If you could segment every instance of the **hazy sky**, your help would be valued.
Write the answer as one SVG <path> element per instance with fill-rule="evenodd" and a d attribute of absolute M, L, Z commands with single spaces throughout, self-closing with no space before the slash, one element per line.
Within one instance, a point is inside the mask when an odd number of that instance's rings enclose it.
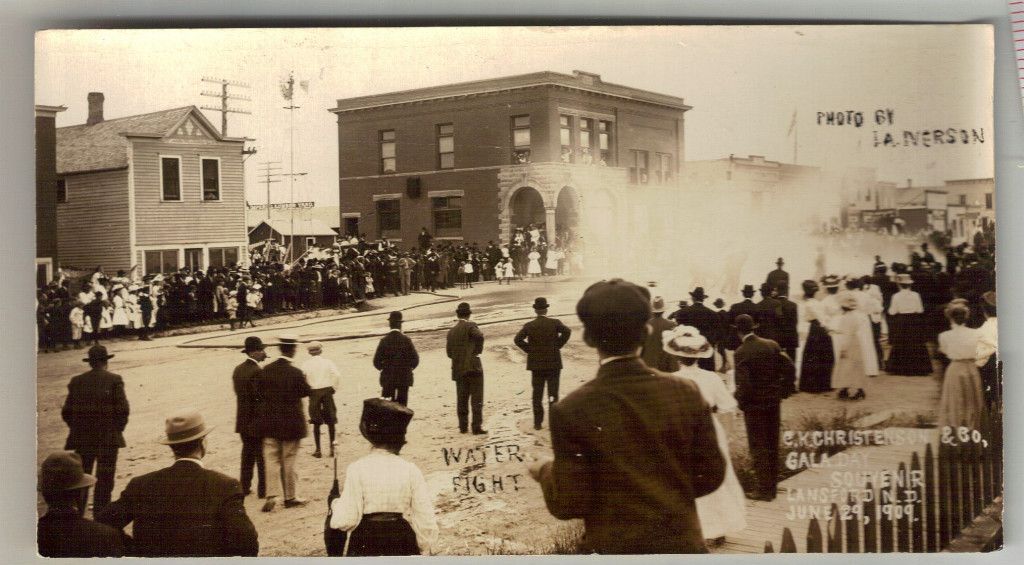
<path fill-rule="evenodd" d="M 280 160 L 288 173 L 289 116 L 278 85 L 293 70 L 297 80 L 309 80 L 308 94 L 297 89 L 295 119 L 295 171 L 309 174 L 296 182 L 296 199 L 337 204 L 337 131 L 334 115 L 327 112 L 341 98 L 547 70 L 565 73 L 577 69 L 600 74 L 605 81 L 682 97 L 693 109 L 686 114 L 687 161 L 753 154 L 788 162 L 793 160 L 793 137 L 786 137 L 793 115 L 797 112 L 798 163 L 828 167 L 855 165 L 876 167 L 879 179 L 926 185 L 957 178 L 993 176 L 992 85 L 992 35 L 988 26 L 892 26 L 469 28 L 50 31 L 36 35 L 36 103 L 69 107 L 58 118 L 58 126 L 84 123 L 87 113 L 87 92 L 103 91 L 107 119 L 187 105 L 219 105 L 219 100 L 198 94 L 219 86 L 200 82 L 204 75 L 247 82 L 252 88 L 235 90 L 253 101 L 233 103 L 253 113 L 229 115 L 229 135 L 252 137 L 259 153 L 247 160 L 248 200 L 263 203 L 266 191 L 255 176 L 261 162 Z M 985 144 L 923 147 L 873 147 L 874 129 L 902 137 L 903 130 L 984 129 Z M 863 111 L 863 127 L 816 125 L 818 111 Z M 894 110 L 894 125 L 876 126 L 873 113 L 882 107 Z M 272 201 L 288 201 L 288 182 L 273 185 Z M 220 113 L 205 111 L 212 124 L 220 125 Z"/>

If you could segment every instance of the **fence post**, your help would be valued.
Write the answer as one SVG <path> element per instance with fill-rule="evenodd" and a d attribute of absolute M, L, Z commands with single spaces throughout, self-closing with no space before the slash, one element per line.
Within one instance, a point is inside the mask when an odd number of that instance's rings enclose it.
<path fill-rule="evenodd" d="M 970 524 L 973 519 L 972 510 L 970 476 L 971 478 L 971 457 L 969 445 L 959 444 L 956 448 L 958 453 L 960 481 L 960 495 L 961 513 L 960 524 L 954 535 L 959 536 L 960 532 Z"/>
<path fill-rule="evenodd" d="M 859 530 L 861 523 L 859 516 L 855 511 L 855 502 L 853 498 L 852 493 L 848 493 L 847 507 L 850 511 L 848 517 L 849 519 L 845 521 L 846 537 L 846 553 L 860 553 L 860 541 Z"/>
<path fill-rule="evenodd" d="M 961 479 L 959 455 L 959 449 L 950 445 L 948 448 L 949 474 L 947 485 L 950 493 L 950 513 L 949 536 L 947 542 L 956 536 L 961 530 L 962 509 L 961 490 L 960 483 Z"/>
<path fill-rule="evenodd" d="M 864 553 L 875 553 L 878 551 L 877 542 L 877 534 L 878 528 L 876 510 L 876 501 L 878 494 L 874 489 L 870 480 L 866 485 L 864 493 L 866 494 L 870 493 L 870 500 L 862 500 L 861 506 L 862 510 L 861 514 L 864 522 Z"/>
<path fill-rule="evenodd" d="M 892 488 L 885 479 L 882 479 L 878 492 L 880 543 L 880 551 L 883 553 L 888 553 L 893 551 L 893 530 L 892 507 Z"/>
<path fill-rule="evenodd" d="M 783 529 L 783 534 L 780 547 L 780 553 L 797 553 L 795 542 L 792 533 L 788 527 Z"/>
<path fill-rule="evenodd" d="M 820 526 L 817 517 L 812 517 L 808 525 L 806 540 L 806 553 L 823 553 L 823 541 Z"/>
<path fill-rule="evenodd" d="M 901 496 L 899 485 L 901 480 L 906 487 L 910 487 L 909 476 L 905 463 L 901 462 L 898 467 L 898 479 L 894 483 L 894 487 L 895 493 L 893 499 L 893 510 L 898 516 L 896 525 L 897 533 L 897 551 L 905 553 L 910 551 L 910 518 L 909 513 L 905 512 L 906 507 Z"/>
<path fill-rule="evenodd" d="M 828 543 L 828 553 L 843 553 L 842 536 L 842 522 L 840 519 L 838 505 L 834 502 L 831 506 L 827 529 Z"/>
<path fill-rule="evenodd" d="M 925 447 L 924 464 L 924 492 L 923 497 L 925 510 L 925 552 L 937 552 L 936 536 L 938 536 L 936 514 L 938 510 L 938 505 L 935 499 L 936 488 L 935 484 L 936 480 L 935 472 L 934 455 L 930 442 Z"/>
<path fill-rule="evenodd" d="M 770 541 L 766 541 L 765 544 L 764 549 L 764 553 L 774 553 L 773 545 Z"/>
<path fill-rule="evenodd" d="M 911 551 L 920 552 L 924 552 L 924 515 L 925 505 L 923 501 L 923 487 L 921 479 L 922 475 L 922 470 L 918 454 L 915 450 L 912 454 L 910 468 L 910 474 L 909 478 L 912 490 L 915 499 L 911 504 L 912 513 L 910 517 L 911 523 Z"/>
<path fill-rule="evenodd" d="M 969 448 L 971 460 L 970 466 L 972 481 L 972 519 L 979 516 L 983 513 L 985 506 L 985 502 L 983 499 L 982 476 L 982 472 L 984 457 L 984 451 L 980 443 L 973 443 Z"/>
<path fill-rule="evenodd" d="M 953 480 L 950 447 L 941 443 L 938 448 L 938 465 L 939 469 L 937 494 L 939 541 L 937 549 L 941 551 L 950 543 L 953 515 L 953 495 L 956 489 Z"/>

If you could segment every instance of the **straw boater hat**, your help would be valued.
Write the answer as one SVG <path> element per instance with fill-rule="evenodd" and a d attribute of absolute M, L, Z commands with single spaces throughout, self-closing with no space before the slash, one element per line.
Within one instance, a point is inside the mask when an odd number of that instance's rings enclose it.
<path fill-rule="evenodd" d="M 833 274 L 823 276 L 822 280 L 822 284 L 827 288 L 837 288 L 840 284 L 840 280 L 838 276 Z"/>
<path fill-rule="evenodd" d="M 322 343 L 318 341 L 312 341 L 307 344 L 307 350 L 311 353 L 315 351 L 322 352 L 323 348 Z"/>
<path fill-rule="evenodd" d="M 158 440 L 159 443 L 166 445 L 178 444 L 196 440 L 206 436 L 215 427 L 211 426 L 206 426 L 205 422 L 201 414 L 197 412 L 191 412 L 170 417 L 166 421 L 166 438 Z"/>
<path fill-rule="evenodd" d="M 706 338 L 694 327 L 681 325 L 663 332 L 661 336 L 663 347 L 666 353 L 685 358 L 707 358 L 712 356 L 714 351 Z"/>
<path fill-rule="evenodd" d="M 59 451 L 48 456 L 41 465 L 39 473 L 37 487 L 40 492 L 47 493 L 56 493 L 69 490 L 74 490 L 92 486 L 96 483 L 97 479 L 91 475 L 84 473 L 81 458 L 77 453 L 65 451 Z"/>
<path fill-rule="evenodd" d="M 651 306 L 652 313 L 663 313 L 665 310 L 665 306 L 664 299 L 660 296 L 656 296 L 652 299 Z"/>
<path fill-rule="evenodd" d="M 896 283 L 902 285 L 909 285 L 914 282 L 910 274 L 904 273 L 897 274 Z"/>

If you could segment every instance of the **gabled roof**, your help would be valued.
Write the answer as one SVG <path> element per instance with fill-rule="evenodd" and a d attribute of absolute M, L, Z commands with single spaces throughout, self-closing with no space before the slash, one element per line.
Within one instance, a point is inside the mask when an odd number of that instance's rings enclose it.
<path fill-rule="evenodd" d="M 57 174 L 117 169 L 127 167 L 127 156 L 128 136 L 139 136 L 160 138 L 169 135 L 191 115 L 207 128 L 216 141 L 236 141 L 222 136 L 195 106 L 185 106 L 156 112 L 106 120 L 92 125 L 84 124 L 57 128 Z"/>
<path fill-rule="evenodd" d="M 300 219 L 296 218 L 294 222 L 294 235 L 299 236 L 333 236 L 339 234 L 325 223 L 319 220 L 313 219 Z M 287 236 L 292 235 L 292 223 L 290 219 L 271 219 L 262 221 L 253 228 L 250 232 L 258 228 L 261 224 L 266 224 L 272 229 L 278 233 Z"/>

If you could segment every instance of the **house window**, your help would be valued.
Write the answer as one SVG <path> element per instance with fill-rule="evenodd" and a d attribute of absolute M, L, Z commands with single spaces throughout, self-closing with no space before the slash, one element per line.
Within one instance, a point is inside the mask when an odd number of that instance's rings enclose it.
<path fill-rule="evenodd" d="M 656 165 L 657 167 L 657 178 L 659 183 L 669 183 L 672 179 L 672 158 L 670 154 L 658 153 Z"/>
<path fill-rule="evenodd" d="M 209 263 L 211 268 L 216 267 L 230 267 L 238 263 L 238 247 L 222 247 L 220 248 L 209 248 Z"/>
<path fill-rule="evenodd" d="M 305 240 L 306 246 L 307 248 L 311 247 L 316 246 L 316 238 L 314 237 L 306 237 Z"/>
<path fill-rule="evenodd" d="M 220 160 L 211 158 L 202 158 L 201 162 L 203 201 L 220 201 Z"/>
<path fill-rule="evenodd" d="M 175 272 L 179 269 L 178 262 L 178 249 L 169 249 L 167 250 L 157 250 L 145 251 L 144 258 L 146 274 L 154 274 Z"/>
<path fill-rule="evenodd" d="M 630 182 L 634 184 L 648 184 L 648 159 L 649 155 L 647 151 L 635 150 L 631 150 L 631 159 L 629 171 Z"/>
<path fill-rule="evenodd" d="M 968 205 L 967 204 L 967 195 L 965 194 L 960 194 L 959 197 L 959 205 L 964 206 Z"/>
<path fill-rule="evenodd" d="M 202 262 L 203 250 L 202 248 L 187 248 L 184 250 L 185 262 L 185 266 L 191 271 L 202 270 L 203 266 Z"/>
<path fill-rule="evenodd" d="M 438 153 L 438 167 L 441 169 L 449 169 L 454 168 L 454 125 L 450 124 L 441 124 L 437 126 Z"/>
<path fill-rule="evenodd" d="M 400 216 L 400 199 L 387 199 L 376 201 L 376 210 L 378 218 L 378 236 L 382 237 L 386 236 L 391 237 L 395 235 L 387 232 L 396 232 L 401 229 Z"/>
<path fill-rule="evenodd" d="M 530 163 L 530 150 L 531 141 L 530 118 L 529 114 L 522 116 L 514 116 L 511 118 L 512 136 L 512 164 Z"/>
<path fill-rule="evenodd" d="M 432 197 L 432 204 L 434 227 L 434 235 L 440 237 L 449 237 L 461 235 L 462 223 L 461 219 L 462 203 L 462 197 L 458 196 L 448 196 L 446 197 Z"/>
<path fill-rule="evenodd" d="M 601 164 L 612 164 L 611 153 L 611 122 L 607 121 L 600 121 L 598 125 L 598 141 Z"/>
<path fill-rule="evenodd" d="M 986 209 L 992 209 L 993 207 L 993 193 L 986 193 L 985 196 L 985 205 Z"/>
<path fill-rule="evenodd" d="M 572 162 L 574 153 L 572 140 L 573 140 L 572 129 L 572 117 L 568 115 L 560 115 L 560 144 L 561 148 L 560 159 L 563 162 Z"/>
<path fill-rule="evenodd" d="M 182 198 L 182 193 L 180 167 L 180 157 L 161 157 L 162 200 L 169 201 L 180 201 Z"/>
<path fill-rule="evenodd" d="M 344 234 L 348 236 L 357 236 L 359 228 L 359 217 L 348 217 L 344 219 Z"/>
<path fill-rule="evenodd" d="M 57 203 L 67 203 L 67 190 L 66 183 L 65 179 L 58 179 L 56 182 L 56 199 Z"/>
<path fill-rule="evenodd" d="M 382 130 L 380 135 L 381 173 L 396 173 L 396 157 L 395 134 L 395 130 Z"/>

